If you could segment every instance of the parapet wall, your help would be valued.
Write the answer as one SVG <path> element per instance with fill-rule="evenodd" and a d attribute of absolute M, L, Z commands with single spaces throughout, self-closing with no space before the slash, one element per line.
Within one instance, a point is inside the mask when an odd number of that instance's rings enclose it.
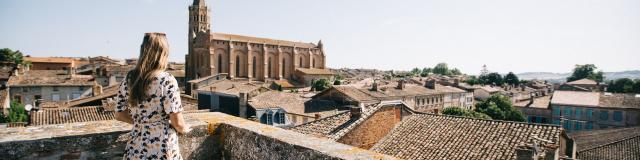
<path fill-rule="evenodd" d="M 205 113 L 191 113 L 186 115 L 187 121 L 194 129 L 191 133 L 179 136 L 181 152 L 185 159 L 396 159 L 393 157 L 319 138 L 311 137 L 291 131 L 250 121 L 221 113 L 213 112 Z M 11 159 L 117 159 L 122 156 L 130 125 L 115 121 L 90 122 L 30 127 L 10 128 L 0 131 L 0 157 Z"/>

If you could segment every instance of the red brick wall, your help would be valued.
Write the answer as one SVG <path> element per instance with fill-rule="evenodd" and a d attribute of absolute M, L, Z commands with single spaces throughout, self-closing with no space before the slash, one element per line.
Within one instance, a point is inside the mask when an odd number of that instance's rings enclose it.
<path fill-rule="evenodd" d="M 339 138 L 338 142 L 365 149 L 369 149 L 374 145 L 381 139 L 388 134 L 391 129 L 399 122 L 401 121 L 401 107 L 386 107 L 382 108 L 372 115 L 367 119 L 340 139 Z"/>

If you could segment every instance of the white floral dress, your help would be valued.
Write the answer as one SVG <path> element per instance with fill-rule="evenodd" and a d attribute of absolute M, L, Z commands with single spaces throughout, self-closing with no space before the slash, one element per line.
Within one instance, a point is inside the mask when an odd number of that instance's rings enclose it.
<path fill-rule="evenodd" d="M 127 142 L 125 150 L 124 159 L 167 159 L 178 160 L 182 159 L 179 148 L 178 141 L 178 137 L 175 130 L 169 123 L 169 114 L 180 112 L 184 109 L 181 105 L 180 93 L 178 89 L 178 84 L 174 76 L 166 72 L 162 72 L 156 76 L 149 86 L 146 93 L 150 96 L 137 106 L 128 106 L 128 96 L 127 91 L 128 89 L 126 79 L 120 84 L 119 90 L 115 99 L 117 104 L 116 112 L 122 112 L 128 108 L 133 120 L 133 127 L 130 133 L 131 139 Z"/>

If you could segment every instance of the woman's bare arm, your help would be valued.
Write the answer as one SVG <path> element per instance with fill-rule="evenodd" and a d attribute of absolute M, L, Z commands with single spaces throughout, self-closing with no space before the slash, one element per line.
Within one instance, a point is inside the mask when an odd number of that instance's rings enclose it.
<path fill-rule="evenodd" d="M 116 120 L 124 122 L 131 124 L 133 124 L 133 119 L 131 117 L 128 109 L 125 110 L 120 112 L 116 112 L 115 116 Z"/>
<path fill-rule="evenodd" d="M 189 125 L 187 124 L 186 123 L 181 112 L 176 112 L 178 113 L 171 113 L 170 116 L 170 122 L 172 126 L 176 129 L 176 131 L 182 134 L 184 134 L 188 133 L 191 129 Z"/>

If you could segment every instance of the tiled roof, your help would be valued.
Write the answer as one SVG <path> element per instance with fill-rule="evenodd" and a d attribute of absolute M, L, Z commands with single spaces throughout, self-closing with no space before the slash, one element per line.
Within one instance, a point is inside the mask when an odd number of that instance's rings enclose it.
<path fill-rule="evenodd" d="M 326 69 L 308 68 L 296 68 L 296 71 L 298 71 L 305 74 L 310 75 L 333 75 L 333 74 L 330 70 Z"/>
<path fill-rule="evenodd" d="M 91 106 L 89 107 L 79 107 L 59 109 L 46 109 L 31 113 L 30 125 L 40 125 L 57 124 L 68 123 L 81 122 L 94 121 L 111 120 L 115 118 L 113 111 L 106 111 L 103 107 L 99 106 Z"/>
<path fill-rule="evenodd" d="M 0 69 L 0 79 L 9 79 L 12 74 L 13 68 L 14 67 L 8 66 L 1 66 Z"/>
<path fill-rule="evenodd" d="M 255 81 L 250 82 L 246 80 L 221 80 L 207 86 L 199 87 L 199 89 L 197 90 L 204 91 L 210 91 L 222 93 L 231 95 L 235 95 L 238 96 L 240 92 L 246 92 L 248 93 L 259 89 L 263 87 L 265 88 L 264 83 Z"/>
<path fill-rule="evenodd" d="M 547 109 L 551 100 L 551 96 L 542 96 L 544 97 L 540 97 L 534 98 L 534 102 L 532 104 L 528 104 L 531 102 L 527 100 L 515 103 L 514 106 L 517 107 L 529 107 L 534 108 Z"/>
<path fill-rule="evenodd" d="M 352 86 L 336 85 L 337 86 L 333 86 L 332 89 L 336 89 L 334 90 L 344 94 L 348 97 L 356 101 L 366 101 L 377 100 L 376 98 L 369 94 L 368 94 L 362 90 Z M 331 92 L 333 91 L 329 89 L 322 92 Z M 316 95 L 320 95 L 322 94 L 318 94 Z"/>
<path fill-rule="evenodd" d="M 562 105 L 583 106 L 594 107 L 599 105 L 599 94 L 601 93 L 594 92 L 572 91 L 555 91 L 553 94 L 551 101 L 551 104 L 558 105 Z"/>
<path fill-rule="evenodd" d="M 558 146 L 559 138 L 563 131 L 559 126 L 549 125 L 540 125 L 514 122 L 486 120 L 449 116 L 425 114 L 414 114 L 405 118 L 388 134 L 375 145 L 371 150 L 381 153 L 405 159 L 516 159 L 516 147 L 529 142 L 531 138 L 535 135 L 539 138 L 551 141 Z"/>
<path fill-rule="evenodd" d="M 634 94 L 628 94 L 608 93 L 603 93 L 605 94 L 600 94 L 599 101 L 599 107 L 616 108 L 631 108 L 640 109 L 640 97 L 636 97 L 636 95 Z"/>
<path fill-rule="evenodd" d="M 392 102 L 384 102 L 377 104 L 373 104 L 364 108 L 359 118 L 351 119 L 351 112 L 346 112 L 314 121 L 299 125 L 290 129 L 300 133 L 320 137 L 324 137 L 335 141 L 339 139 L 350 131 L 357 126 L 366 120 L 374 113 L 379 109 L 386 106 L 405 105 L 397 100 Z"/>
<path fill-rule="evenodd" d="M 595 85 L 599 84 L 595 81 L 590 79 L 584 78 L 585 79 L 575 80 L 576 81 L 567 82 L 567 84 L 576 85 Z"/>
<path fill-rule="evenodd" d="M 502 90 L 496 87 L 493 87 L 485 85 L 486 86 L 482 86 L 478 88 L 486 91 L 490 93 L 498 92 Z"/>
<path fill-rule="evenodd" d="M 578 147 L 578 151 L 583 151 L 609 144 L 615 142 L 634 137 L 640 136 L 640 127 L 630 127 L 628 128 L 621 128 L 598 130 L 575 132 L 569 133 L 569 136 L 574 139 Z"/>
<path fill-rule="evenodd" d="M 37 62 L 44 63 L 67 63 L 72 64 L 75 60 L 74 58 L 68 57 L 24 57 L 24 58 L 25 61 L 29 61 L 33 63 L 39 63 Z"/>
<path fill-rule="evenodd" d="M 316 114 L 319 114 L 323 117 L 334 115 L 340 107 L 336 105 L 333 101 L 323 100 L 312 100 L 311 98 L 307 98 L 303 97 L 303 94 L 297 93 L 292 93 L 277 91 L 269 91 L 260 94 L 254 97 L 249 100 L 249 105 L 256 109 L 261 109 L 274 108 L 278 107 L 284 109 L 286 112 L 291 113 L 313 116 Z"/>
<path fill-rule="evenodd" d="M 89 75 L 74 75 L 72 76 L 67 74 L 67 71 L 63 70 L 30 70 L 21 75 L 11 77 L 8 82 L 8 86 L 90 86 L 94 85 L 94 78 Z"/>
<path fill-rule="evenodd" d="M 435 91 L 439 93 L 463 93 L 467 91 L 454 87 L 450 86 L 446 86 L 438 84 L 436 84 L 436 86 Z"/>
<path fill-rule="evenodd" d="M 611 143 L 587 150 L 579 151 L 577 157 L 582 160 L 591 160 L 616 159 L 635 160 L 640 159 L 640 136 L 636 136 L 630 138 L 624 139 L 617 141 Z"/>
<path fill-rule="evenodd" d="M 238 35 L 223 33 L 212 33 L 211 35 L 213 39 L 219 40 L 230 41 L 228 40 L 235 41 L 248 42 L 252 43 L 261 44 L 266 43 L 264 44 L 275 45 L 288 46 L 293 47 L 293 46 L 297 47 L 306 48 L 314 48 L 318 47 L 316 45 L 312 43 L 296 42 L 283 40 L 279 40 L 266 38 L 253 37 L 249 36 Z"/>

